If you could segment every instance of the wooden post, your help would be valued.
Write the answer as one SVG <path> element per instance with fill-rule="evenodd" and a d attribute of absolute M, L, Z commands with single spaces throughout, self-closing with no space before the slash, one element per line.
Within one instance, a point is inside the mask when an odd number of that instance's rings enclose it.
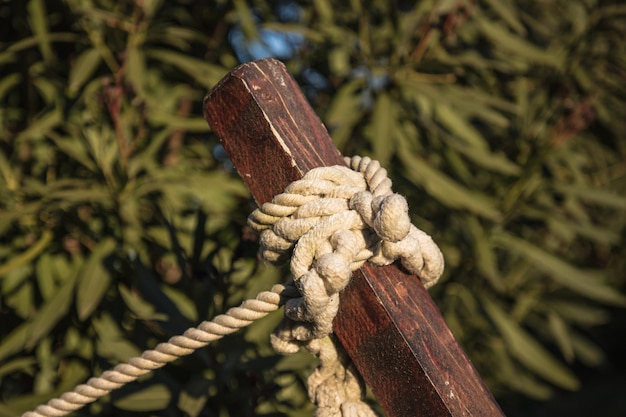
<path fill-rule="evenodd" d="M 388 417 L 503 416 L 502 412 L 445 323 L 437 308 L 418 278 L 403 272 L 395 266 L 377 267 L 367 264 L 354 274 L 350 284 L 342 293 L 340 310 L 334 322 L 334 332 L 362 375 Z M 273 196 L 282 192 L 287 185 L 314 167 L 343 164 L 342 156 L 333 144 L 325 128 L 282 63 L 273 59 L 265 59 L 241 65 L 228 74 L 205 98 L 204 115 L 259 205 L 271 200 Z"/>

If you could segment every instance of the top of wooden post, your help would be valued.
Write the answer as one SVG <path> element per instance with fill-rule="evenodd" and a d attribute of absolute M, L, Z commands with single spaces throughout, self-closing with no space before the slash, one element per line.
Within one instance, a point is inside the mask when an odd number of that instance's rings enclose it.
<path fill-rule="evenodd" d="M 347 288 L 342 292 L 340 310 L 334 322 L 334 332 L 362 375 L 388 417 L 503 416 L 502 412 L 448 328 L 434 303 L 417 277 L 405 273 L 395 266 L 377 267 L 367 264 L 356 272 Z M 282 63 L 273 59 L 263 59 L 238 66 L 206 95 L 204 107 L 205 117 L 259 205 L 270 200 L 292 182 L 314 167 L 344 164 L 341 154 L 335 147 L 325 128 Z"/>

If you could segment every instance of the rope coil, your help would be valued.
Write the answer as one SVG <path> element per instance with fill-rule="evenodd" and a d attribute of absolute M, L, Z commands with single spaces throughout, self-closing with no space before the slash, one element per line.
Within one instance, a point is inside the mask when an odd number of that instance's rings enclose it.
<path fill-rule="evenodd" d="M 347 285 L 354 271 L 368 261 L 378 265 L 387 265 L 399 260 L 408 271 L 419 276 L 426 287 L 433 286 L 443 271 L 443 256 L 431 237 L 411 224 L 406 199 L 391 191 L 391 182 L 378 162 L 366 157 L 345 158 L 346 165 L 315 168 L 287 187 L 284 192 L 252 213 L 249 219 L 250 226 L 260 233 L 261 254 L 268 262 L 279 263 L 291 257 L 290 267 L 293 277 L 286 285 L 277 285 L 221 315 L 163 343 L 83 384 L 31 412 L 24 413 L 21 417 L 60 417 L 68 414 L 151 371 L 248 325 L 284 305 L 285 317 L 270 337 L 275 351 L 285 354 L 293 353 L 303 347 L 319 358 L 320 364 L 308 381 L 310 399 L 317 405 L 317 417 L 352 416 L 371 417 L 376 415 L 364 401 L 365 391 L 363 381 L 341 346 L 332 335 L 332 322 L 339 308 L 339 294 Z"/>

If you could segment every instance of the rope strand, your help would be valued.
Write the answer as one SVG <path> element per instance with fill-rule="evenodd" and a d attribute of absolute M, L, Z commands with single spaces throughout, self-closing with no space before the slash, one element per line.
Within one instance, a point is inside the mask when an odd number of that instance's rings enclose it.
<path fill-rule="evenodd" d="M 221 314 L 209 321 L 205 321 L 195 328 L 187 329 L 182 335 L 174 336 L 167 342 L 158 344 L 154 349 L 143 352 L 141 356 L 132 358 L 127 363 L 119 364 L 112 369 L 106 371 L 100 376 L 89 379 L 85 384 L 78 385 L 74 390 L 65 393 L 58 398 L 50 400 L 47 404 L 38 406 L 35 410 L 24 413 L 21 417 L 61 417 L 73 412 L 144 375 L 196 350 L 209 344 L 244 327 L 278 309 L 289 299 L 300 295 L 290 280 L 286 285 L 278 284 L 269 291 L 260 292 L 256 298 L 244 301 L 240 306 L 229 309 L 225 314 Z"/>

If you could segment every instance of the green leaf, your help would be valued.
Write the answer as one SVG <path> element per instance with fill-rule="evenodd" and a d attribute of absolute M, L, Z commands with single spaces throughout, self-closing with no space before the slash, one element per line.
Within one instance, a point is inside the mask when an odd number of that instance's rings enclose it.
<path fill-rule="evenodd" d="M 67 278 L 57 290 L 53 296 L 49 298 L 37 312 L 31 321 L 27 337 L 26 348 L 31 350 L 40 341 L 42 337 L 48 335 L 51 330 L 58 322 L 62 318 L 67 314 L 72 303 L 72 297 L 74 292 L 76 281 L 76 276 L 72 276 Z"/>
<path fill-rule="evenodd" d="M 161 0 L 145 0 L 142 4 L 143 7 L 142 10 L 145 15 L 145 20 L 150 21 L 161 6 L 163 1 Z"/>
<path fill-rule="evenodd" d="M 18 87 L 20 82 L 22 82 L 23 78 L 21 74 L 17 73 L 14 73 L 5 75 L 0 79 L 0 101 L 4 99 L 5 95 L 12 89 Z"/>
<path fill-rule="evenodd" d="M 469 86 L 464 86 L 456 84 L 451 85 L 433 86 L 429 86 L 431 91 L 429 94 L 432 99 L 441 101 L 469 115 L 474 116 L 493 123 L 501 127 L 506 127 L 510 124 L 501 119 L 503 117 L 508 120 L 510 116 L 519 114 L 520 110 L 516 103 L 495 94 L 491 90 L 486 91 Z M 421 86 L 422 91 L 426 91 L 426 86 Z M 501 115 L 504 111 L 508 115 Z"/>
<path fill-rule="evenodd" d="M 6 50 L 12 52 L 19 52 L 40 44 L 40 40 L 38 36 L 28 36 L 10 45 Z M 55 33 L 49 33 L 46 35 L 48 42 L 77 42 L 82 39 L 76 33 L 60 32 Z M 0 63 L 13 61 L 15 54 L 0 54 Z"/>
<path fill-rule="evenodd" d="M 561 300 L 551 300 L 549 306 L 560 316 L 572 323 L 583 326 L 593 326 L 607 323 L 610 319 L 610 315 L 607 310 L 587 305 L 580 302 L 576 302 Z"/>
<path fill-rule="evenodd" d="M 102 60 L 100 53 L 97 49 L 93 48 L 87 50 L 77 57 L 70 70 L 68 83 L 69 95 L 74 96 L 87 81 L 91 80 L 94 73 L 100 64 Z"/>
<path fill-rule="evenodd" d="M 98 336 L 98 342 L 96 345 L 96 350 L 98 355 L 111 361 L 120 363 L 128 361 L 131 358 L 141 355 L 141 350 L 129 340 L 125 338 L 120 326 L 111 316 L 107 311 L 90 320 Z"/>
<path fill-rule="evenodd" d="M 110 191 L 98 184 L 99 185 L 93 185 L 92 188 L 82 188 L 60 190 L 51 192 L 47 195 L 48 198 L 56 200 L 61 207 L 70 207 L 82 203 L 90 203 L 95 206 L 100 205 L 106 207 L 110 207 L 112 202 Z M 86 186 L 91 185 L 87 183 Z"/>
<path fill-rule="evenodd" d="M 61 375 L 61 380 L 57 388 L 58 393 L 57 396 L 63 393 L 71 390 L 80 383 L 83 383 L 90 375 L 93 370 L 87 367 L 82 359 L 70 359 L 65 361 L 62 377 Z"/>
<path fill-rule="evenodd" d="M 33 409 L 38 405 L 46 402 L 52 397 L 58 397 L 65 392 L 69 391 L 75 387 L 79 383 L 84 382 L 89 375 L 87 368 L 78 360 L 67 360 L 64 364 L 60 382 L 54 391 L 41 394 L 30 394 L 12 398 L 6 401 L 0 408 L 0 416 L 5 416 L 2 414 L 6 409 L 12 410 L 12 414 L 7 415 L 13 417 Z"/>
<path fill-rule="evenodd" d="M 587 185 L 567 185 L 555 184 L 554 189 L 558 192 L 570 196 L 576 197 L 587 202 L 596 204 L 620 210 L 626 210 L 626 196 L 620 195 L 613 191 L 595 188 Z"/>
<path fill-rule="evenodd" d="M 502 336 L 511 355 L 518 360 L 529 369 L 546 380 L 562 388 L 572 390 L 577 390 L 580 384 L 574 374 L 557 360 L 546 350 L 542 347 L 540 343 L 515 322 L 499 307 L 487 297 L 482 297 L 483 306 L 488 315 L 493 321 Z"/>
<path fill-rule="evenodd" d="M 322 32 L 315 29 L 316 28 L 304 27 L 303 25 L 296 23 L 268 22 L 263 22 L 263 28 L 282 32 L 295 33 L 300 34 L 306 39 L 314 43 L 319 43 L 325 41 L 325 34 Z"/>
<path fill-rule="evenodd" d="M 64 137 L 54 132 L 50 132 L 48 136 L 50 137 L 58 149 L 80 163 L 91 171 L 93 172 L 97 172 L 97 166 L 91 158 L 86 147 L 84 142 L 72 137 Z"/>
<path fill-rule="evenodd" d="M 565 217 L 561 217 L 557 218 L 553 217 L 548 217 L 547 222 L 551 230 L 567 235 L 571 235 L 576 234 L 601 243 L 610 244 L 614 245 L 620 242 L 621 237 L 618 231 L 595 226 L 589 222 L 584 220 L 573 222 L 569 219 Z M 546 213 L 545 217 L 550 216 L 550 213 Z M 561 213 L 556 213 L 554 214 L 558 215 Z"/>
<path fill-rule="evenodd" d="M 484 149 L 480 149 L 452 140 L 446 140 L 446 142 L 452 149 L 456 150 L 478 166 L 488 170 L 506 175 L 518 175 L 521 171 L 519 166 L 507 159 L 505 155 L 493 153 Z"/>
<path fill-rule="evenodd" d="M 141 298 L 139 294 L 129 289 L 121 284 L 117 286 L 122 298 L 129 309 L 139 320 L 152 320 L 167 321 L 167 315 L 155 312 L 155 306 Z"/>
<path fill-rule="evenodd" d="M 541 382 L 525 369 L 515 362 L 508 352 L 505 344 L 499 339 L 491 340 L 489 347 L 491 348 L 489 354 L 494 358 L 494 362 L 497 363 L 497 378 L 506 386 L 525 395 L 538 400 L 547 400 L 552 396 L 553 392 L 550 386 Z"/>
<path fill-rule="evenodd" d="M 604 351 L 595 343 L 587 338 L 576 332 L 571 332 L 571 341 L 576 358 L 583 364 L 590 367 L 596 367 L 604 363 L 606 359 Z"/>
<path fill-rule="evenodd" d="M 44 300 L 48 300 L 54 293 L 57 286 L 53 274 L 53 266 L 52 255 L 49 253 L 44 253 L 39 258 L 36 264 L 36 275 L 39 292 Z"/>
<path fill-rule="evenodd" d="M 517 16 L 519 8 L 516 4 L 509 1 L 499 0 L 485 0 L 485 2 L 509 27 L 515 31 L 520 35 L 526 35 L 526 30 L 525 28 Z"/>
<path fill-rule="evenodd" d="M 11 307 L 18 316 L 22 318 L 29 318 L 33 316 L 37 309 L 34 285 L 33 281 L 27 280 L 14 291 L 13 293 L 6 297 L 5 301 L 7 306 Z"/>
<path fill-rule="evenodd" d="M 53 354 L 52 341 L 52 337 L 48 336 L 39 341 L 35 349 L 35 354 L 38 361 L 38 370 L 35 375 L 34 384 L 34 392 L 49 392 L 54 389 L 56 378 L 57 380 L 58 358 Z"/>
<path fill-rule="evenodd" d="M 314 0 L 313 4 L 315 12 L 319 14 L 319 18 L 322 23 L 326 25 L 333 25 L 333 21 L 334 9 L 332 3 L 328 0 Z"/>
<path fill-rule="evenodd" d="M 569 329 L 565 321 L 557 314 L 551 311 L 548 315 L 548 322 L 550 331 L 560 350 L 567 363 L 573 361 L 574 357 L 574 349 Z"/>
<path fill-rule="evenodd" d="M 79 274 L 80 276 L 77 288 L 76 301 L 76 306 L 79 319 L 83 321 L 88 318 L 100 303 L 106 292 L 109 288 L 112 280 L 111 272 L 105 265 L 106 258 L 110 256 L 116 248 L 117 244 L 116 240 L 111 237 L 106 237 L 97 245 L 85 263 Z"/>
<path fill-rule="evenodd" d="M 2 294 L 6 294 L 8 295 L 19 289 L 19 287 L 25 284 L 31 276 L 33 269 L 33 265 L 30 263 L 26 263 L 12 269 L 2 276 L 2 280 L 0 282 L 0 289 Z M 10 251 L 9 254 L 13 255 L 14 252 Z"/>
<path fill-rule="evenodd" d="M 372 116 L 372 123 L 371 136 L 370 140 L 374 151 L 374 156 L 383 166 L 387 165 L 395 149 L 393 130 L 396 125 L 395 115 L 398 113 L 393 101 L 388 94 L 383 92 L 377 97 Z"/>
<path fill-rule="evenodd" d="M 34 140 L 32 141 L 40 140 L 49 134 L 49 132 L 63 123 L 63 115 L 60 108 L 56 108 L 45 113 L 34 121 L 14 139 L 17 142 Z"/>
<path fill-rule="evenodd" d="M 42 77 L 33 78 L 32 85 L 35 88 L 39 95 L 47 105 L 54 105 L 58 103 L 61 96 L 62 96 L 61 91 L 56 83 L 49 79 Z"/>
<path fill-rule="evenodd" d="M 465 209 L 486 218 L 498 221 L 502 215 L 496 209 L 493 202 L 486 196 L 472 191 L 462 186 L 448 177 L 440 171 L 430 166 L 427 161 L 419 157 L 409 150 L 405 149 L 400 149 L 398 155 L 406 168 L 406 176 L 420 185 L 433 197 L 446 206 L 459 209 Z"/>
<path fill-rule="evenodd" d="M 521 60 L 522 59 L 538 64 L 550 66 L 559 70 L 563 65 L 563 59 L 564 55 L 561 51 L 548 50 L 544 50 L 523 38 L 513 34 L 502 25 L 484 17 L 476 20 L 478 26 L 487 39 L 489 39 L 497 49 L 505 50 L 505 51 Z"/>
<path fill-rule="evenodd" d="M 13 168 L 4 153 L 0 153 L 0 174 L 4 180 L 4 183 L 0 182 L 2 189 L 14 190 L 18 187 L 19 181 L 17 176 L 20 175 Z M 9 220 L 5 220 L 6 213 L 5 212 L 1 221 L 0 219 L 0 224 L 12 222 Z M 0 229 L 0 233 L 2 232 Z"/>
<path fill-rule="evenodd" d="M 489 147 L 486 141 L 479 131 L 466 120 L 459 115 L 455 110 L 445 105 L 439 104 L 435 104 L 435 116 L 437 121 L 438 121 L 454 135 L 462 140 L 471 147 L 484 151 L 488 151 Z"/>
<path fill-rule="evenodd" d="M 338 46 L 328 51 L 328 60 L 332 73 L 338 76 L 343 77 L 347 75 L 351 71 L 350 60 L 350 49 L 342 46 Z"/>
<path fill-rule="evenodd" d="M 548 274 L 552 279 L 565 287 L 586 297 L 604 303 L 619 306 L 626 306 L 626 297 L 614 289 L 605 285 L 599 278 L 599 271 L 587 271 L 577 268 L 546 251 L 528 242 L 506 233 L 499 233 L 494 236 L 495 240 L 503 246 L 526 257 L 536 268 Z"/>
<path fill-rule="evenodd" d="M 20 266 L 28 263 L 37 257 L 40 253 L 46 249 L 51 242 L 54 236 L 50 230 L 44 230 L 40 238 L 31 246 L 23 252 L 18 255 L 14 256 L 7 262 L 1 265 L 0 266 L 0 277 L 1 277 L 8 272 Z"/>
<path fill-rule="evenodd" d="M 140 262 L 136 262 L 134 270 L 136 275 L 137 290 L 146 301 L 154 305 L 157 311 L 168 316 L 168 321 L 161 323 L 169 334 L 180 334 L 193 324 L 183 316 L 174 301 L 165 294 L 163 290 L 165 286 L 161 284 L 153 274 L 153 270 L 149 269 L 146 265 Z M 179 297 L 181 303 L 187 303 L 182 307 L 185 309 L 190 309 L 193 303 L 187 296 Z"/>
<path fill-rule="evenodd" d="M 0 361 L 18 352 L 23 349 L 26 343 L 30 329 L 32 323 L 25 322 L 15 328 L 6 336 L 0 341 Z"/>
<path fill-rule="evenodd" d="M 38 405 L 44 403 L 50 399 L 51 393 L 46 393 L 44 394 L 36 394 L 24 395 L 12 398 L 0 404 L 0 417 L 15 417 L 33 409 Z M 63 392 L 58 392 L 59 396 Z M 56 391 L 52 394 L 57 393 Z"/>
<path fill-rule="evenodd" d="M 183 117 L 154 108 L 148 114 L 148 120 L 156 126 L 167 126 L 168 129 L 177 129 L 184 130 L 190 133 L 202 133 L 210 131 L 209 125 L 205 119 L 201 117 Z"/>
<path fill-rule="evenodd" d="M 363 86 L 364 81 L 360 79 L 356 79 L 343 84 L 335 95 L 326 112 L 325 122 L 337 147 L 341 148 L 347 143 L 351 136 L 355 127 L 363 117 L 363 110 L 361 104 L 361 98 L 358 92 Z"/>
<path fill-rule="evenodd" d="M 155 48 L 146 50 L 146 56 L 152 59 L 175 66 L 192 77 L 197 82 L 207 88 L 211 88 L 215 86 L 226 73 L 226 69 L 220 66 L 214 65 L 199 59 L 191 57 L 185 54 L 164 49 L 158 49 Z"/>
<path fill-rule="evenodd" d="M 201 413 L 209 399 L 206 393 L 209 392 L 211 385 L 213 385 L 213 381 L 203 378 L 198 378 L 189 382 L 181 393 L 177 405 L 177 407 L 187 415 L 191 417 L 198 417 Z"/>
<path fill-rule="evenodd" d="M 475 258 L 477 263 L 478 269 L 492 286 L 498 291 L 504 291 L 504 285 L 499 269 L 498 271 L 497 260 L 490 240 L 476 217 L 466 216 L 466 224 L 470 231 L 473 240 L 472 245 L 475 251 Z"/>
<path fill-rule="evenodd" d="M 241 0 L 235 0 L 234 2 L 236 13 L 237 20 L 241 27 L 245 35 L 246 39 L 250 40 L 258 38 L 258 33 L 256 27 L 255 19 L 252 11 L 245 1 Z"/>
<path fill-rule="evenodd" d="M 140 412 L 141 411 L 156 411 L 165 409 L 171 400 L 171 392 L 164 384 L 156 384 L 148 387 L 148 388 L 129 394 L 114 402 L 115 406 L 123 410 Z"/>
<path fill-rule="evenodd" d="M 48 13 L 47 13 L 44 0 L 30 0 L 27 7 L 29 15 L 29 23 L 32 30 L 36 37 L 38 46 L 43 56 L 46 61 L 51 61 L 54 57 L 48 34 L 49 34 Z"/>
<path fill-rule="evenodd" d="M 33 368 L 37 364 L 37 360 L 33 357 L 24 357 L 20 358 L 17 358 L 1 365 L 0 366 L 0 378 L 6 375 L 13 373 L 22 371 L 24 372 L 31 373 Z"/>
<path fill-rule="evenodd" d="M 162 285 L 161 288 L 163 292 L 176 307 L 181 314 L 192 322 L 198 322 L 198 313 L 195 305 L 188 295 L 170 286 L 166 285 Z"/>
<path fill-rule="evenodd" d="M 129 49 L 126 61 L 126 69 L 125 74 L 129 83 L 131 84 L 140 98 L 145 100 L 147 97 L 147 92 L 145 82 L 147 71 L 144 52 L 137 47 L 134 47 Z"/>

